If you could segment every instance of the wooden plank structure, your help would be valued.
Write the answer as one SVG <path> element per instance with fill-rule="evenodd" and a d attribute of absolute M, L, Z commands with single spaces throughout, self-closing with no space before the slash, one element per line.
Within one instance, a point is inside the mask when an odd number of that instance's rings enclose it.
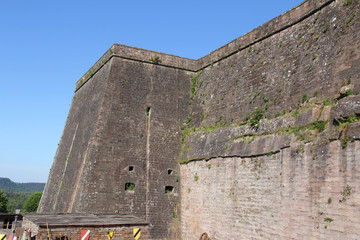
<path fill-rule="evenodd" d="M 24 229 L 29 229 L 28 237 L 32 239 L 52 239 L 56 240 L 75 239 L 107 239 L 111 232 L 114 239 L 134 239 L 133 233 L 133 229 L 141 229 L 141 239 L 148 240 L 148 227 L 149 223 L 139 218 L 130 215 L 108 214 L 81 214 L 57 213 L 55 214 L 24 214 L 23 219 L 23 223 L 22 225 Z"/>

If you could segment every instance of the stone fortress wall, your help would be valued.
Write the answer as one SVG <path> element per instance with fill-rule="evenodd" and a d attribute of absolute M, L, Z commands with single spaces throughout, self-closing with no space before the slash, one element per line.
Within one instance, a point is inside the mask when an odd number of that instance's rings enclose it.
<path fill-rule="evenodd" d="M 360 80 L 360 5 L 358 0 L 309 0 L 198 60 L 186 59 L 162 53 L 114 44 L 77 83 L 73 102 L 38 212 L 84 212 L 133 214 L 150 222 L 150 239 L 197 239 L 205 231 L 214 239 L 358 239 L 360 230 L 358 216 L 360 212 L 359 152 Z"/>
<path fill-rule="evenodd" d="M 64 131 L 38 212 L 116 213 L 133 215 L 143 218 L 152 224 L 150 233 L 158 238 L 165 238 L 178 234 L 178 230 L 168 230 L 173 221 L 172 214 L 177 208 L 180 200 L 180 186 L 179 165 L 177 161 L 179 154 L 179 127 L 187 115 L 189 80 L 190 70 L 179 67 L 184 60 L 171 56 L 169 66 L 165 66 L 147 61 L 130 59 L 120 56 L 122 50 L 136 54 L 138 49 L 115 45 L 104 55 L 105 60 L 99 68 L 88 73 L 78 84 Z M 155 57 L 154 53 L 149 54 L 148 59 Z M 165 59 L 165 55 L 160 55 L 161 59 Z"/>

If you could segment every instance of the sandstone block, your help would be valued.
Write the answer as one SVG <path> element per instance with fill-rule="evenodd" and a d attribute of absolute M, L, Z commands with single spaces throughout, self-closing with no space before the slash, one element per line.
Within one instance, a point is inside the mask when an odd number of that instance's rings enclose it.
<path fill-rule="evenodd" d="M 320 116 L 318 120 L 321 121 L 328 121 L 330 119 L 332 106 L 324 106 L 323 111 L 322 111 Z"/>
<path fill-rule="evenodd" d="M 352 123 L 348 125 L 347 134 L 348 139 L 351 140 L 359 140 L 360 138 L 360 122 L 354 122 L 356 123 Z"/>
<path fill-rule="evenodd" d="M 321 113 L 321 108 L 319 107 L 315 107 L 306 110 L 299 114 L 296 119 L 295 124 L 299 126 L 305 126 L 312 122 L 317 121 Z"/>
<path fill-rule="evenodd" d="M 347 94 L 347 92 L 351 90 L 352 92 L 354 88 L 354 85 L 350 84 L 352 85 L 347 85 L 342 87 L 340 90 L 340 96 L 343 96 Z"/>
<path fill-rule="evenodd" d="M 360 96 L 358 95 L 354 95 L 356 96 L 351 96 L 341 99 L 338 103 L 334 110 L 334 119 L 336 120 L 340 120 L 350 116 L 354 114 L 360 114 Z"/>

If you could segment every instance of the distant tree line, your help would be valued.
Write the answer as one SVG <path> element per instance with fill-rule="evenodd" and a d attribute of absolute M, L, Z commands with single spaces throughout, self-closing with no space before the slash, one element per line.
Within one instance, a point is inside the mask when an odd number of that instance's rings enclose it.
<path fill-rule="evenodd" d="M 21 212 L 36 212 L 39 203 L 42 195 L 42 192 L 37 192 L 32 194 L 26 193 L 5 193 L 0 190 L 0 213 L 11 213 L 15 212 L 16 207 L 20 206 Z"/>
<path fill-rule="evenodd" d="M 16 208 L 19 207 L 21 208 L 21 212 L 36 212 L 37 208 L 39 202 L 45 185 L 44 183 L 18 183 L 14 182 L 8 178 L 4 178 L 0 177 L 0 212 L 5 213 L 3 212 L 14 213 Z"/>
<path fill-rule="evenodd" d="M 44 188 L 45 184 L 46 183 L 18 183 L 14 182 L 8 178 L 4 178 L 0 177 L 0 190 L 2 190 L 4 192 L 26 192 L 31 193 L 38 192 L 42 192 Z"/>

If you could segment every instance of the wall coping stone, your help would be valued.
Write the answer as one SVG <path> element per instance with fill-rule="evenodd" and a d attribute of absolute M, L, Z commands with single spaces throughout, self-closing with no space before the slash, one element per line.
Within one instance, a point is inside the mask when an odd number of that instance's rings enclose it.
<path fill-rule="evenodd" d="M 113 57 L 116 57 L 125 59 L 135 61 L 183 70 L 191 72 L 196 72 L 246 49 L 254 44 L 258 43 L 296 24 L 311 16 L 336 0 L 305 0 L 305 1 L 286 12 L 265 23 L 251 31 L 239 37 L 227 44 L 217 49 L 203 57 L 197 60 L 186 58 L 164 53 L 128 46 L 114 43 L 104 54 L 77 82 L 75 92 L 84 84 L 104 65 Z"/>

